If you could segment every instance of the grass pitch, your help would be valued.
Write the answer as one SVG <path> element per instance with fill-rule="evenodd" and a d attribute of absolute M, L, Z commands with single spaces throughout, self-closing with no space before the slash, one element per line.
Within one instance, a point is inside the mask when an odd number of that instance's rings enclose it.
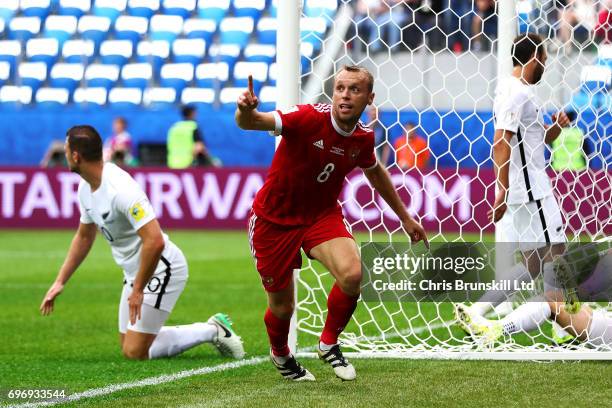
<path fill-rule="evenodd" d="M 354 360 L 359 379 L 352 383 L 343 383 L 336 379 L 328 368 L 317 361 L 306 359 L 304 363 L 319 380 L 313 384 L 290 384 L 283 381 L 268 362 L 194 376 L 161 384 L 134 388 L 74 402 L 68 406 L 136 407 L 189 406 L 352 406 L 549 406 L 553 407 L 609 406 L 611 397 L 609 379 L 612 375 L 612 366 L 609 362 L 552 363 L 464 361 Z M 73 231 L 1 231 L 0 236 L 0 259 L 4 267 L 0 277 L 0 326 L 3 340 L 0 350 L 0 404 L 13 404 L 27 400 L 8 400 L 10 389 L 61 389 L 70 394 L 192 369 L 217 366 L 229 362 L 219 357 L 212 347 L 203 345 L 175 358 L 142 362 L 127 361 L 120 354 L 117 331 L 117 306 L 122 285 L 122 274 L 113 261 L 107 243 L 99 236 L 89 257 L 73 277 L 56 303 L 56 309 L 50 317 L 40 317 L 38 308 L 43 296 L 54 278 L 72 238 Z M 204 320 L 217 311 L 227 312 L 234 320 L 237 332 L 243 337 L 248 356 L 266 356 L 268 348 L 262 317 L 265 306 L 265 297 L 251 259 L 245 232 L 186 232 L 170 231 L 170 237 L 185 252 L 190 265 L 190 280 L 167 324 L 181 324 Z M 306 346 L 314 339 L 306 337 L 300 344 Z"/>

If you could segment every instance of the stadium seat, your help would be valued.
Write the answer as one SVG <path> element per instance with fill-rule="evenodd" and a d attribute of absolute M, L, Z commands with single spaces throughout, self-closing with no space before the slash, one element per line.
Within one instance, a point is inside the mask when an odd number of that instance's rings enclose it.
<path fill-rule="evenodd" d="M 47 109 L 59 108 L 68 104 L 70 95 L 69 91 L 67 89 L 59 88 L 40 88 L 36 93 L 35 100 L 39 107 Z"/>
<path fill-rule="evenodd" d="M 153 69 L 150 63 L 133 63 L 131 64 L 126 64 L 122 69 L 121 74 L 121 78 L 123 82 L 123 86 L 127 88 L 138 88 L 142 90 L 147 87 L 153 76 Z"/>
<path fill-rule="evenodd" d="M 209 52 L 210 60 L 214 62 L 224 62 L 228 64 L 230 71 L 232 71 L 234 65 L 238 59 L 240 54 L 241 50 L 240 46 L 233 44 L 212 44 L 209 48 Z"/>
<path fill-rule="evenodd" d="M 276 81 L 278 73 L 277 65 L 276 61 L 275 63 L 270 64 L 268 71 L 268 81 L 270 85 L 276 85 Z"/>
<path fill-rule="evenodd" d="M 102 87 L 109 90 L 119 78 L 120 69 L 118 66 L 101 64 L 92 64 L 87 67 L 85 73 L 85 79 L 88 87 Z"/>
<path fill-rule="evenodd" d="M 62 56 L 65 62 L 72 63 L 81 63 L 86 64 L 90 63 L 93 59 L 95 50 L 95 45 L 93 41 L 89 40 L 69 40 L 64 43 L 62 50 Z"/>
<path fill-rule="evenodd" d="M 581 84 L 583 89 L 587 92 L 592 94 L 603 93 L 607 93 L 612 80 L 612 70 L 606 66 L 591 65 L 589 66 L 583 66 L 581 73 Z"/>
<path fill-rule="evenodd" d="M 0 90 L 0 102 L 3 105 L 16 105 L 21 104 L 26 105 L 31 103 L 33 90 L 27 86 L 3 86 Z"/>
<path fill-rule="evenodd" d="M 150 19 L 150 34 L 149 38 L 152 40 L 162 40 L 171 43 L 175 40 L 182 30 L 183 23 L 183 19 L 179 16 L 155 15 Z"/>
<path fill-rule="evenodd" d="M 21 11 L 24 16 L 31 17 L 38 17 L 42 19 L 45 19 L 49 13 L 51 8 L 51 0 L 21 0 L 20 5 Z"/>
<path fill-rule="evenodd" d="M 25 62 L 19 64 L 18 70 L 18 74 L 22 85 L 30 87 L 34 91 L 40 87 L 43 82 L 47 79 L 47 65 L 43 62 Z"/>
<path fill-rule="evenodd" d="M 147 33 L 148 25 L 148 19 L 144 17 L 128 16 L 119 16 L 115 23 L 115 38 L 121 40 L 129 40 L 135 44 Z"/>
<path fill-rule="evenodd" d="M 230 0 L 198 0 L 198 14 L 201 18 L 206 19 L 210 19 L 214 20 L 218 24 L 228 14 L 230 6 Z"/>
<path fill-rule="evenodd" d="M 232 110 L 232 111 L 236 109 L 236 102 L 239 96 L 244 92 L 244 88 L 240 87 L 228 87 L 222 89 L 219 96 L 220 102 L 223 109 L 228 110 Z"/>
<path fill-rule="evenodd" d="M 175 104 L 177 97 L 177 91 L 173 88 L 160 88 L 150 88 L 145 90 L 143 98 L 143 104 L 151 108 L 158 109 L 166 109 L 171 107 Z"/>
<path fill-rule="evenodd" d="M 272 45 L 250 44 L 245 47 L 244 54 L 245 60 L 249 62 L 264 62 L 268 64 L 272 63 L 275 59 L 276 55 L 276 47 Z"/>
<path fill-rule="evenodd" d="M 9 21 L 9 39 L 17 39 L 22 41 L 26 41 L 35 36 L 40 32 L 41 26 L 41 22 L 40 18 L 36 17 L 16 17 Z"/>
<path fill-rule="evenodd" d="M 57 39 L 53 38 L 35 38 L 27 41 L 26 46 L 26 56 L 30 62 L 44 62 L 49 68 L 57 59 L 59 55 L 59 43 Z"/>
<path fill-rule="evenodd" d="M 160 0 L 129 0 L 127 5 L 128 9 L 128 13 L 133 16 L 142 17 L 149 19 L 159 10 L 160 6 Z"/>
<path fill-rule="evenodd" d="M 213 36 L 217 28 L 217 24 L 214 20 L 194 18 L 185 20 L 183 30 L 184 35 L 188 38 L 200 38 L 210 44 L 212 41 Z"/>
<path fill-rule="evenodd" d="M 172 46 L 172 50 L 174 57 L 174 62 L 179 63 L 185 62 L 194 65 L 196 65 L 201 62 L 204 58 L 206 50 L 206 44 L 204 40 L 200 39 L 177 39 Z"/>
<path fill-rule="evenodd" d="M 167 15 L 174 15 L 179 16 L 184 19 L 191 15 L 195 9 L 196 5 L 196 0 L 162 0 L 163 13 Z"/>
<path fill-rule="evenodd" d="M 224 83 L 228 81 L 229 77 L 229 68 L 227 64 L 228 63 L 221 62 L 217 63 L 207 63 L 199 64 L 196 68 L 195 74 L 197 86 L 204 88 L 211 88 L 222 87 Z"/>
<path fill-rule="evenodd" d="M 13 68 L 15 67 L 17 60 L 20 55 L 22 51 L 22 46 L 20 41 L 16 40 L 4 40 L 0 42 L 0 61 L 5 61 L 10 63 Z"/>
<path fill-rule="evenodd" d="M 259 98 L 260 106 L 258 109 L 262 111 L 270 111 L 274 110 L 276 106 L 277 94 L 277 88 L 272 86 L 263 86 L 259 92 Z"/>
<path fill-rule="evenodd" d="M 78 21 L 75 16 L 67 16 L 51 15 L 46 19 L 43 33 L 44 37 L 57 39 L 60 45 L 61 45 L 76 33 Z"/>
<path fill-rule="evenodd" d="M 91 0 L 60 0 L 58 14 L 63 15 L 67 15 L 74 16 L 79 18 L 90 11 L 91 7 Z"/>
<path fill-rule="evenodd" d="M 256 20 L 260 17 L 266 5 L 266 0 L 233 0 L 234 15 L 238 17 L 250 17 Z"/>
<path fill-rule="evenodd" d="M 310 64 L 313 59 L 314 51 L 314 47 L 312 43 L 306 42 L 302 42 L 300 45 L 301 68 L 302 73 L 306 73 L 311 71 Z"/>
<path fill-rule="evenodd" d="M 108 91 L 104 88 L 78 88 L 74 93 L 73 99 L 75 103 L 82 104 L 93 104 L 102 106 L 106 104 Z"/>
<path fill-rule="evenodd" d="M 278 0 L 272 0 L 270 3 L 269 9 L 270 15 L 274 18 L 276 18 L 278 13 Z"/>
<path fill-rule="evenodd" d="M 101 62 L 105 64 L 117 65 L 122 66 L 133 56 L 133 43 L 128 40 L 106 40 L 108 41 L 103 41 L 100 47 L 100 52 Z"/>
<path fill-rule="evenodd" d="M 108 97 L 108 103 L 117 108 L 131 107 L 139 105 L 142 103 L 142 90 L 135 88 L 114 88 L 109 91 Z"/>
<path fill-rule="evenodd" d="M 276 45 L 277 22 L 276 18 L 264 17 L 259 20 L 257 27 L 257 38 L 259 43 L 262 44 Z"/>
<path fill-rule="evenodd" d="M 316 50 L 320 49 L 323 41 L 325 37 L 325 32 L 327 27 L 325 18 L 321 17 L 305 17 L 301 19 L 300 28 L 300 36 L 302 41 L 312 43 Z"/>
<path fill-rule="evenodd" d="M 0 86 L 2 86 L 10 79 L 11 73 L 11 65 L 9 62 L 5 61 L 0 61 Z"/>
<path fill-rule="evenodd" d="M 241 61 L 236 63 L 233 74 L 234 82 L 234 86 L 239 87 L 247 87 L 248 83 L 248 76 L 252 74 L 255 92 L 258 93 L 262 85 L 266 82 L 268 73 L 268 64 L 263 62 L 249 62 Z"/>
<path fill-rule="evenodd" d="M 518 27 L 518 33 L 523 34 L 529 32 L 531 21 L 531 17 L 534 10 L 532 2 L 529 0 L 519 0 L 516 4 L 516 8 Z"/>
<path fill-rule="evenodd" d="M 601 65 L 605 65 L 611 68 L 612 68 L 612 44 L 599 44 L 598 47 L 598 64 Z"/>
<path fill-rule="evenodd" d="M 182 93 L 181 98 L 181 103 L 184 105 L 195 105 L 199 106 L 202 105 L 206 106 L 210 106 L 214 103 L 215 99 L 215 92 L 213 89 L 205 88 L 185 88 Z"/>
<path fill-rule="evenodd" d="M 79 84 L 83 79 L 85 70 L 83 64 L 75 63 L 58 63 L 53 66 L 50 73 L 50 85 L 55 88 L 65 88 L 72 92 L 76 89 Z"/>
<path fill-rule="evenodd" d="M 106 38 L 110 30 L 111 21 L 108 17 L 85 15 L 79 19 L 77 30 L 83 39 L 92 40 L 97 47 Z"/>
<path fill-rule="evenodd" d="M 170 46 L 168 42 L 164 41 L 141 41 L 137 47 L 136 62 L 147 62 L 151 64 L 154 70 L 154 76 L 157 78 L 162 64 L 169 58 L 170 52 Z"/>
<path fill-rule="evenodd" d="M 304 14 L 308 17 L 326 17 L 330 20 L 332 20 L 336 13 L 338 5 L 336 0 L 305 0 Z"/>
<path fill-rule="evenodd" d="M 92 14 L 96 16 L 107 17 L 113 22 L 126 10 L 127 4 L 127 0 L 95 0 L 94 6 L 92 12 Z"/>
<path fill-rule="evenodd" d="M 6 21 L 10 21 L 17 12 L 19 8 L 19 0 L 3 0 L 0 4 L 0 19 Z"/>
<path fill-rule="evenodd" d="M 227 17 L 220 24 L 220 42 L 223 44 L 236 44 L 243 47 L 247 44 L 249 37 L 252 33 L 254 28 L 254 23 L 252 18 L 248 17 Z"/>
<path fill-rule="evenodd" d="M 162 66 L 160 74 L 160 85 L 163 87 L 173 87 L 178 93 L 182 91 L 182 89 L 186 87 L 188 83 L 192 81 L 194 76 L 194 66 L 189 63 L 170 63 Z"/>
<path fill-rule="evenodd" d="M 4 20 L 0 18 L 0 38 L 4 35 L 6 28 L 6 24 Z"/>

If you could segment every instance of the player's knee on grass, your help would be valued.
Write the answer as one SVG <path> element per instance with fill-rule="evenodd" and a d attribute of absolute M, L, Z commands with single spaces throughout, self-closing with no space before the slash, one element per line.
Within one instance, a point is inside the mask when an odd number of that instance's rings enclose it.
<path fill-rule="evenodd" d="M 146 349 L 138 345 L 124 344 L 122 350 L 124 357 L 131 360 L 144 360 L 149 358 L 148 348 Z"/>

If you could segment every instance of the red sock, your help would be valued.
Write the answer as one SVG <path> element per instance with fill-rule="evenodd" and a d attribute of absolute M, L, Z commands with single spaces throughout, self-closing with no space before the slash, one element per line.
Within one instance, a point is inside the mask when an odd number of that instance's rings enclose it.
<path fill-rule="evenodd" d="M 328 309 L 328 313 L 324 328 L 322 332 L 320 340 L 325 344 L 332 345 L 337 343 L 339 334 L 344 330 L 356 308 L 359 296 L 350 296 L 344 293 L 337 284 L 334 284 L 329 294 L 327 303 Z"/>
<path fill-rule="evenodd" d="M 269 308 L 266 311 L 264 318 L 270 343 L 271 345 L 272 353 L 276 356 L 286 356 L 290 354 L 290 351 L 288 345 L 288 337 L 290 325 L 290 320 L 283 320 L 274 315 Z"/>

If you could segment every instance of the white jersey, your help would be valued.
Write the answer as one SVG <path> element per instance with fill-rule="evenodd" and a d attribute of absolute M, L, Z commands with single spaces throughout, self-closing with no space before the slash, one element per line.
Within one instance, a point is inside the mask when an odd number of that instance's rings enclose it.
<path fill-rule="evenodd" d="M 81 215 L 80 222 L 84 224 L 95 223 L 100 231 L 111 245 L 114 260 L 124 271 L 126 280 L 133 281 L 139 269 L 142 243 L 137 231 L 156 217 L 152 207 L 145 193 L 133 178 L 126 172 L 112 163 L 105 163 L 103 168 L 101 184 L 96 191 L 92 192 L 89 184 L 82 179 L 78 189 L 78 198 Z M 169 242 L 167 235 L 163 234 L 166 245 L 162 256 L 170 257 L 168 253 L 176 246 Z"/>
<path fill-rule="evenodd" d="M 551 182 L 546 172 L 545 151 L 545 130 L 535 95 L 531 86 L 512 76 L 502 79 L 497 87 L 494 107 L 495 129 L 511 131 L 516 135 L 511 139 L 511 150 L 509 174 L 509 187 L 507 204 L 519 204 L 536 201 L 553 194 Z"/>

